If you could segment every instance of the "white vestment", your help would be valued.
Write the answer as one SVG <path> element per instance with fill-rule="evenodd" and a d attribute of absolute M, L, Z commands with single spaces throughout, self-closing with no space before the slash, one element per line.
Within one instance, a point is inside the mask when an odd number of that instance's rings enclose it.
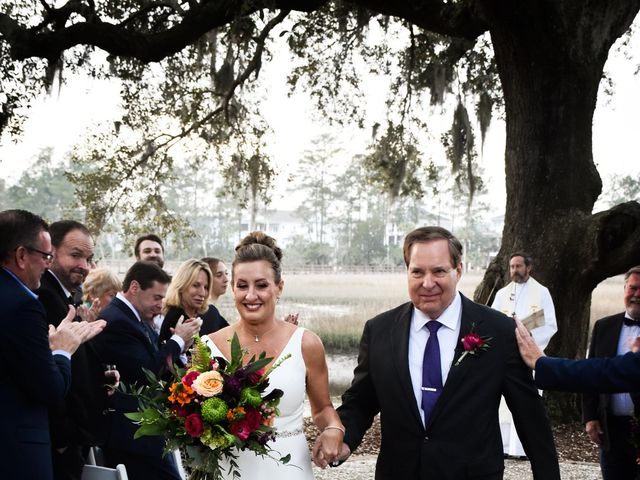
<path fill-rule="evenodd" d="M 497 292 L 492 307 L 507 315 L 522 319 L 539 310 L 543 310 L 545 324 L 530 331 L 537 346 L 544 350 L 557 330 L 557 325 L 555 311 L 552 299 L 548 289 L 531 277 L 527 281 L 523 283 L 512 282 Z M 500 424 L 504 450 L 505 454 L 516 456 L 525 456 L 524 450 L 516 432 L 511 414 L 506 406 L 503 397 L 500 408 Z"/>

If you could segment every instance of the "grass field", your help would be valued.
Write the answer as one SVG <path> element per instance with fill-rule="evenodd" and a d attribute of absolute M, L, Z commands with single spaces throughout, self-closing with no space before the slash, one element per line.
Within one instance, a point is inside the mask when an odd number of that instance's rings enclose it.
<path fill-rule="evenodd" d="M 327 350 L 331 352 L 352 352 L 357 348 L 364 323 L 375 315 L 407 301 L 406 278 L 405 274 L 311 274 L 309 275 L 289 275 L 285 277 L 284 293 L 278 306 L 278 315 L 283 316 L 289 313 L 299 312 L 301 325 L 317 333 L 322 339 Z M 598 286 L 593 295 L 591 316 L 592 322 L 599 318 L 622 310 L 623 277 L 610 278 Z M 475 288 L 482 278 L 482 274 L 464 274 L 459 284 L 460 289 L 467 297 L 472 297 Z M 230 321 L 235 321 L 237 316 L 230 292 L 221 299 L 219 307 L 223 315 Z"/>

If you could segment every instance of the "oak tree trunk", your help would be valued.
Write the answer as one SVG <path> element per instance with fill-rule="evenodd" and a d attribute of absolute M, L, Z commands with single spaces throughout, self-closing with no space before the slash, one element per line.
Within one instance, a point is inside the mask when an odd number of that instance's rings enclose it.
<path fill-rule="evenodd" d="M 591 5 L 573 16 L 558 12 L 567 2 L 507 2 L 484 2 L 482 13 L 489 25 L 504 94 L 506 121 L 505 169 L 507 198 L 503 236 L 500 250 L 475 293 L 476 301 L 487 303 L 499 288 L 509 281 L 508 262 L 510 253 L 519 250 L 529 252 L 534 258 L 534 277 L 549 288 L 554 302 L 558 323 L 558 331 L 547 348 L 547 354 L 580 359 L 586 353 L 592 291 L 599 282 L 640 262 L 640 205 L 632 201 L 600 214 L 592 215 L 593 205 L 601 192 L 602 184 L 592 159 L 592 124 L 599 84 L 609 49 L 616 38 L 624 32 L 638 10 L 638 2 L 626 2 L 632 5 L 617 17 L 599 18 Z M 574 396 L 548 394 L 547 399 L 550 412 L 556 419 L 571 420 L 580 416 Z M 594 28 L 593 21 L 609 24 Z"/>

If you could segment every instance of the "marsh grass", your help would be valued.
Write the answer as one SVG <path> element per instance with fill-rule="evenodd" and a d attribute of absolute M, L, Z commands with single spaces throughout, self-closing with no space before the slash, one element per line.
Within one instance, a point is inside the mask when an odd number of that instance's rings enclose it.
<path fill-rule="evenodd" d="M 278 307 L 278 315 L 283 316 L 289 313 L 299 313 L 301 325 L 317 333 L 322 339 L 327 351 L 333 353 L 351 353 L 357 350 L 364 323 L 378 314 L 408 301 L 405 274 L 299 274 L 286 276 L 284 292 Z M 622 311 L 623 276 L 617 276 L 606 280 L 595 289 L 592 297 L 591 322 L 607 315 Z M 473 274 L 465 273 L 458 286 L 464 294 L 471 298 L 475 288 L 482 279 L 482 274 Z M 227 293 L 220 301 L 219 307 L 223 315 L 232 323 L 237 317 L 231 294 Z"/>
<path fill-rule="evenodd" d="M 333 353 L 357 351 L 364 324 L 368 319 L 408 301 L 408 295 L 406 287 L 406 274 L 311 274 L 309 275 L 288 275 L 285 279 L 284 293 L 278 306 L 278 315 L 283 316 L 289 313 L 299 313 L 300 325 L 313 331 L 321 337 L 327 351 Z M 473 291 L 482 278 L 480 274 L 464 274 L 458 286 L 466 296 L 472 297 Z M 222 313 L 229 321 L 235 321 L 237 316 L 231 300 L 231 295 L 227 294 L 218 305 Z"/>

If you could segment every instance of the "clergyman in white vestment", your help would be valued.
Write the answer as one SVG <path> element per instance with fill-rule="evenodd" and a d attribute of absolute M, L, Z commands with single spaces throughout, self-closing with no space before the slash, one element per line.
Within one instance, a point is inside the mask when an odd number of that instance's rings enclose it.
<path fill-rule="evenodd" d="M 522 320 L 536 312 L 542 310 L 544 315 L 544 324 L 532 329 L 531 333 L 537 345 L 544 350 L 557 330 L 557 324 L 554 306 L 549 290 L 534 279 L 530 275 L 533 264 L 530 256 L 522 252 L 512 254 L 509 263 L 511 282 L 496 293 L 492 308 L 496 309 L 509 316 Z M 517 435 L 511 415 L 503 400 L 500 410 L 500 422 L 501 432 L 505 454 L 510 456 L 521 457 L 525 455 L 522 445 Z"/>

